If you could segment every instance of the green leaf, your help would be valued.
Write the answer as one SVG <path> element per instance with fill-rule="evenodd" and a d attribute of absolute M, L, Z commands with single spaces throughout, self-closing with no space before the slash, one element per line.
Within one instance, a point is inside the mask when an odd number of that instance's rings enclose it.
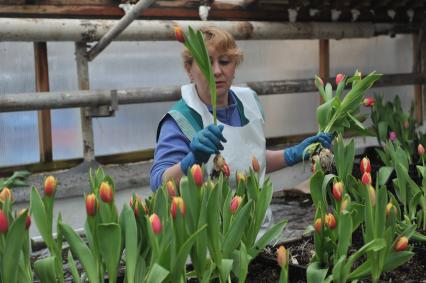
<path fill-rule="evenodd" d="M 383 270 L 385 273 L 394 269 L 408 261 L 414 254 L 413 252 L 409 251 L 401 251 L 399 252 L 395 252 L 386 257 L 386 259 Z"/>
<path fill-rule="evenodd" d="M 231 259 L 222 259 L 221 265 L 217 266 L 219 270 L 221 281 L 222 282 L 227 282 L 231 272 L 233 264 L 233 260 Z"/>
<path fill-rule="evenodd" d="M 310 179 L 310 191 L 312 199 L 316 208 L 318 208 L 319 204 L 323 202 L 322 188 L 322 184 L 324 179 L 324 173 L 320 170 L 319 170 L 315 172 L 315 173 Z"/>
<path fill-rule="evenodd" d="M 40 280 L 40 282 L 47 283 L 56 283 L 55 264 L 55 258 L 54 256 L 51 256 L 37 260 L 34 264 L 34 270 Z M 13 282 L 11 281 L 5 281 L 8 282 Z"/>
<path fill-rule="evenodd" d="M 32 187 L 30 199 L 31 207 L 31 214 L 42 237 L 52 253 L 54 244 L 51 232 L 48 227 L 48 220 L 46 222 L 47 216 L 44 204 L 41 198 L 39 193 L 35 187 Z"/>
<path fill-rule="evenodd" d="M 128 204 L 125 204 L 121 213 L 123 217 L 124 221 L 124 227 L 122 227 L 124 234 L 126 254 L 126 273 L 127 283 L 131 283 L 135 282 L 135 278 L 136 268 L 138 257 L 138 249 L 137 240 L 138 242 L 137 224 L 135 219 L 133 210 L 129 206 Z"/>
<path fill-rule="evenodd" d="M 351 244 L 353 227 L 352 218 L 349 212 L 345 211 L 341 214 L 340 214 L 338 226 L 338 235 L 337 252 L 336 257 L 340 259 L 342 256 L 346 256 L 348 249 Z"/>
<path fill-rule="evenodd" d="M 239 269 L 237 275 L 238 273 L 238 281 L 241 283 L 245 283 L 248 272 L 248 266 L 250 261 L 252 257 L 248 254 L 247 249 L 243 242 L 241 242 L 240 251 L 236 253 L 238 257 L 238 261 Z"/>
<path fill-rule="evenodd" d="M 220 249 L 220 224 L 221 220 L 220 213 L 220 205 L 219 201 L 220 197 L 219 192 L 220 192 L 218 187 L 211 190 L 211 195 L 207 205 L 207 211 L 210 211 L 207 215 L 207 225 L 208 223 L 207 229 L 209 246 L 209 250 L 211 255 L 213 259 L 216 263 L 220 263 L 222 259 Z"/>
<path fill-rule="evenodd" d="M 147 273 L 147 278 L 145 282 L 150 283 L 160 283 L 164 281 L 167 277 L 169 273 L 169 271 L 160 265 L 156 263 L 154 263 L 154 264 L 151 268 L 148 274 Z"/>
<path fill-rule="evenodd" d="M 273 225 L 260 239 L 256 241 L 255 245 L 251 248 L 249 249 L 249 253 L 252 258 L 256 257 L 264 248 L 280 235 L 281 235 L 282 231 L 287 224 L 287 220 L 284 219 L 279 222 Z"/>
<path fill-rule="evenodd" d="M 71 251 L 68 251 L 68 264 L 73 278 L 73 282 L 80 283 L 81 283 L 81 281 L 79 275 L 74 259 L 73 259 Z"/>
<path fill-rule="evenodd" d="M 310 283 L 319 283 L 324 282 L 325 279 L 327 275 L 328 269 L 326 268 L 321 268 L 321 267 L 318 262 L 314 262 L 310 264 L 309 263 L 307 270 L 307 282 Z"/>
<path fill-rule="evenodd" d="M 386 185 L 390 177 L 393 172 L 394 168 L 392 167 L 382 167 L 379 169 L 378 176 L 378 182 L 379 186 L 381 186 Z"/>
<path fill-rule="evenodd" d="M 333 95 L 332 90 L 332 85 L 329 83 L 327 83 L 325 87 L 325 101 L 327 101 L 327 102 L 332 99 Z"/>
<path fill-rule="evenodd" d="M 332 104 L 333 106 L 334 99 L 332 99 L 325 102 L 318 107 L 316 112 L 317 120 L 319 125 L 319 129 L 322 131 L 325 129 L 330 119 L 332 112 Z"/>
<path fill-rule="evenodd" d="M 107 223 L 98 225 L 98 235 L 101 235 L 97 239 L 99 243 L 100 253 L 105 263 L 108 273 L 110 282 L 115 282 L 117 277 L 119 262 L 121 254 L 121 230 L 119 225 L 115 223 Z"/>

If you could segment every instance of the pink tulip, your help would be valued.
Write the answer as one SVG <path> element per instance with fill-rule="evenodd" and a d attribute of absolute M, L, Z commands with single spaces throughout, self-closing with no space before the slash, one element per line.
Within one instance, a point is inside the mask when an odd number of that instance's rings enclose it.
<path fill-rule="evenodd" d="M 235 214 L 239 207 L 241 203 L 242 199 L 240 196 L 233 196 L 235 197 L 231 200 L 230 209 L 231 213 L 234 214 Z"/>
<path fill-rule="evenodd" d="M 375 102 L 375 99 L 372 97 L 366 97 L 363 101 L 363 105 L 367 107 L 371 107 L 374 106 Z"/>
<path fill-rule="evenodd" d="M 149 218 L 153 232 L 158 235 L 159 234 L 161 233 L 162 229 L 162 225 L 160 219 L 157 214 L 153 213 Z"/>
<path fill-rule="evenodd" d="M 3 234 L 7 232 L 8 230 L 9 224 L 8 219 L 6 215 L 3 211 L 4 210 L 0 210 L 0 233 Z"/>
<path fill-rule="evenodd" d="M 336 80 L 335 78 L 336 82 L 336 85 L 339 85 L 340 82 L 344 80 L 345 76 L 342 74 L 340 73 L 336 75 Z"/>
<path fill-rule="evenodd" d="M 421 157 L 425 154 L 425 149 L 423 145 L 421 144 L 419 144 L 417 148 L 418 155 Z"/>

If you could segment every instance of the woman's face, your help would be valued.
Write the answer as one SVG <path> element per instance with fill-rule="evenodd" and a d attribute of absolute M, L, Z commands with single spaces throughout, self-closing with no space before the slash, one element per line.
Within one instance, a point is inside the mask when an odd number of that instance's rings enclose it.
<path fill-rule="evenodd" d="M 222 107 L 227 106 L 228 102 L 228 91 L 232 84 L 234 77 L 236 66 L 236 62 L 226 55 L 218 52 L 213 48 L 209 46 L 208 51 L 212 65 L 212 70 L 216 81 L 217 99 L 217 106 Z M 210 94 L 207 81 L 195 61 L 194 59 L 192 64 L 186 64 L 185 67 L 190 79 L 195 83 L 198 93 L 202 101 L 207 104 L 211 104 L 210 99 Z"/>

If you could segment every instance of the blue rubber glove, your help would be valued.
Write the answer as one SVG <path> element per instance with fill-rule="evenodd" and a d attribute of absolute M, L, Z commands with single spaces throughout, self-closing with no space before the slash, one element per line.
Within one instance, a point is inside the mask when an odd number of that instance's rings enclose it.
<path fill-rule="evenodd" d="M 202 164 L 207 162 L 212 154 L 219 152 L 219 150 L 223 150 L 222 142 L 226 142 L 226 140 L 222 134 L 223 129 L 223 125 L 217 125 L 211 124 L 197 133 L 194 137 L 190 144 L 190 151 L 182 160 L 180 164 L 181 166 L 181 170 L 186 174 L 191 166 L 195 164 Z"/>
<path fill-rule="evenodd" d="M 284 150 L 284 157 L 285 161 L 288 166 L 292 166 L 298 162 L 302 161 L 303 157 L 306 159 L 309 158 L 309 153 L 305 153 L 304 157 L 303 154 L 304 149 L 313 143 L 319 142 L 322 146 L 326 148 L 330 148 L 332 143 L 332 133 L 320 133 L 316 135 L 308 138 L 307 138 L 300 143 L 294 146 L 288 148 Z"/>

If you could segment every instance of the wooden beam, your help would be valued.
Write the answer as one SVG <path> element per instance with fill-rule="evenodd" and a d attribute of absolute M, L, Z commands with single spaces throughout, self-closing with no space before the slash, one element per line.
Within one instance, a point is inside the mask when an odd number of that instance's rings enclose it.
<path fill-rule="evenodd" d="M 330 73 L 329 68 L 330 70 L 329 47 L 329 40 L 325 39 L 321 39 L 320 41 L 319 39 L 319 76 L 323 79 L 321 80 L 326 81 L 326 79 L 330 77 Z M 323 103 L 322 98 L 320 98 L 320 103 Z"/>
<path fill-rule="evenodd" d="M 50 90 L 49 85 L 48 57 L 47 52 L 47 46 L 46 42 L 34 42 L 35 70 L 36 92 L 47 92 Z M 52 161 L 52 141 L 51 118 L 51 114 L 49 109 L 48 109 L 38 111 L 38 121 L 39 139 L 40 161 L 43 162 L 48 162 Z"/>

